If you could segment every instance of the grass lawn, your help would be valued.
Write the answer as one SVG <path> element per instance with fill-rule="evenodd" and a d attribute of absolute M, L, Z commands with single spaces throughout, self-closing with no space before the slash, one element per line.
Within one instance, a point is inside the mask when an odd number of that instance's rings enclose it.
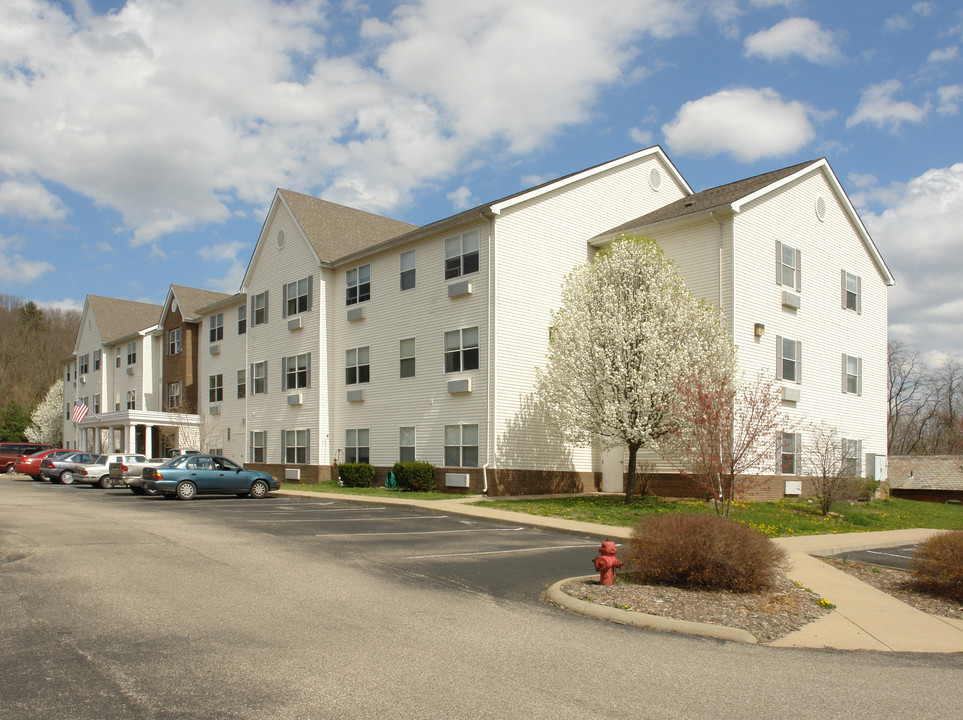
<path fill-rule="evenodd" d="M 280 485 L 283 490 L 296 490 L 318 492 L 335 493 L 347 495 L 354 495 L 398 498 L 420 500 L 443 500 L 457 497 L 450 494 L 434 492 L 422 492 L 394 490 L 381 487 L 368 488 L 343 487 L 338 485 L 337 481 L 327 481 L 313 484 L 287 483 L 285 482 Z"/>
<path fill-rule="evenodd" d="M 830 515 L 821 517 L 817 503 L 803 500 L 782 500 L 770 503 L 756 502 L 734 502 L 730 517 L 771 537 L 889 530 L 921 527 L 939 529 L 963 529 L 963 506 L 894 499 L 886 499 L 864 504 L 837 503 L 833 505 Z M 617 526 L 632 527 L 643 516 L 677 512 L 714 514 L 713 504 L 689 500 L 668 500 L 651 497 L 640 498 L 626 506 L 622 496 L 581 496 L 577 497 L 479 501 L 474 504 L 538 515 L 562 517 L 574 520 Z"/>

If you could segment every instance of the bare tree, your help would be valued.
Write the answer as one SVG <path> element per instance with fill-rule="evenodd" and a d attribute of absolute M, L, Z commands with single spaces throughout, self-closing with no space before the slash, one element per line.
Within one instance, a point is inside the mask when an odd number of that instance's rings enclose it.
<path fill-rule="evenodd" d="M 789 420 L 781 410 L 781 397 L 778 383 L 774 377 L 760 372 L 753 382 L 738 382 L 731 373 L 720 372 L 718 368 L 708 367 L 687 375 L 679 388 L 677 413 L 680 420 L 679 431 L 660 441 L 660 449 L 681 467 L 684 475 L 701 487 L 713 498 L 717 514 L 728 518 L 733 500 L 744 492 L 756 476 L 771 467 L 784 431 L 790 430 Z"/>
<path fill-rule="evenodd" d="M 832 504 L 844 498 L 850 492 L 857 475 L 856 469 L 858 461 L 846 446 L 847 441 L 840 437 L 836 428 L 822 423 L 810 427 L 809 437 L 804 447 L 803 456 L 803 466 L 807 481 L 811 484 L 814 494 L 819 502 L 821 514 L 825 517 L 829 512 Z"/>

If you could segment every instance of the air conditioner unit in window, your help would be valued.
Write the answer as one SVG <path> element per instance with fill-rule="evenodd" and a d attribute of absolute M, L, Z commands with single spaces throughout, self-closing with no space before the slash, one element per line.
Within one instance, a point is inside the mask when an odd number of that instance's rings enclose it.
<path fill-rule="evenodd" d="M 288 330 L 293 331 L 302 329 L 302 319 L 299 315 L 298 317 L 293 318 L 288 321 Z"/>
<path fill-rule="evenodd" d="M 299 406 L 303 404 L 303 393 L 295 393 L 287 395 L 287 404 L 290 406 Z"/>
<path fill-rule="evenodd" d="M 219 415 L 220 413 L 220 407 L 216 405 L 209 407 L 209 414 L 212 415 Z"/>
<path fill-rule="evenodd" d="M 212 344 L 209 351 L 211 355 L 216 355 L 220 354 L 220 348 L 219 344 Z"/>
<path fill-rule="evenodd" d="M 87 378 L 86 375 L 81 375 L 79 379 L 79 380 L 81 384 L 85 384 L 87 382 Z"/>
<path fill-rule="evenodd" d="M 126 370 L 127 374 L 132 376 L 133 374 L 134 376 L 134 368 L 133 366 L 129 366 Z"/>

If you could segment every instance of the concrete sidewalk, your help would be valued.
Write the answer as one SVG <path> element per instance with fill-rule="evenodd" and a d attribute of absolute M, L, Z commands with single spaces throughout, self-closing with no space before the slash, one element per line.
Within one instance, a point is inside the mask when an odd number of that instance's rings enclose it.
<path fill-rule="evenodd" d="M 878 547 L 892 547 L 920 542 L 938 531 L 923 529 L 778 538 L 774 540 L 789 552 L 791 562 L 786 576 L 837 606 L 834 611 L 777 641 L 771 646 L 914 652 L 963 652 L 963 620 L 936 617 L 918 610 L 817 559 L 812 555 L 831 555 Z M 628 540 L 631 529 L 495 509 L 468 504 L 480 497 L 461 497 L 450 500 L 429 501 L 298 491 L 279 491 L 286 494 L 359 502 L 415 506 L 427 510 L 494 520 L 603 539 Z M 746 639 L 728 628 L 647 616 L 632 618 L 643 615 L 578 601 L 568 603 L 555 585 L 552 596 L 575 611 L 616 621 L 673 631 L 729 639 Z"/>

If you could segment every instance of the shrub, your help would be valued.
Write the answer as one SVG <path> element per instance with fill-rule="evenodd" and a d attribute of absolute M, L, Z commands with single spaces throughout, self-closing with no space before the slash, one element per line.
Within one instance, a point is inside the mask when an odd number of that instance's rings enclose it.
<path fill-rule="evenodd" d="M 787 557 L 783 549 L 757 531 L 730 520 L 713 515 L 675 514 L 644 517 L 633 529 L 626 556 L 629 567 L 640 575 L 643 582 L 694 588 L 749 592 L 765 589 L 773 585 Z"/>
<path fill-rule="evenodd" d="M 425 462 L 398 462 L 392 467 L 398 485 L 401 489 L 428 492 L 437 491 L 437 483 L 435 477 L 435 468 L 432 464 Z"/>
<path fill-rule="evenodd" d="M 954 600 L 963 602 L 963 530 L 938 533 L 919 545 L 914 555 L 912 564 L 915 584 L 922 590 Z"/>
<path fill-rule="evenodd" d="M 371 487 L 375 472 L 374 467 L 366 463 L 344 463 L 339 466 L 339 477 L 344 487 Z"/>

